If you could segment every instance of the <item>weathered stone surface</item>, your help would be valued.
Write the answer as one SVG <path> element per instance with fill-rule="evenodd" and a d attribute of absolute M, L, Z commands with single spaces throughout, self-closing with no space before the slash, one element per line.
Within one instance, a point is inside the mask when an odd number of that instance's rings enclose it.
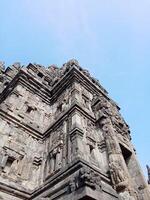
<path fill-rule="evenodd" d="M 16 63 L 5 69 L 4 63 L 0 61 L 0 199 L 8 200 L 12 199 L 16 200 L 21 199 L 51 200 L 55 199 L 62 200 L 95 199 L 110 200 L 114 199 L 127 200 L 149 200 L 150 196 L 147 184 L 140 169 L 131 140 L 130 129 L 119 112 L 119 108 L 114 101 L 110 99 L 106 90 L 101 86 L 99 82 L 91 76 L 89 72 L 81 67 L 77 61 L 72 59 L 59 68 L 53 64 L 47 68 L 38 64 L 30 64 L 26 67 Z M 149 166 L 147 168 L 149 173 Z"/>

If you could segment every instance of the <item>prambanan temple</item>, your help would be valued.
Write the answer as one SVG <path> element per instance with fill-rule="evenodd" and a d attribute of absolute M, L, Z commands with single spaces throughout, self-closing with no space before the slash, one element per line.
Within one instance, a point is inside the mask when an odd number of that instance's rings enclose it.
<path fill-rule="evenodd" d="M 0 199 L 3 200 L 150 200 L 150 192 L 136 157 L 136 153 L 131 141 L 131 137 L 129 127 L 119 112 L 120 108 L 108 95 L 107 91 L 102 87 L 98 80 L 92 77 L 88 71 L 82 68 L 76 60 L 70 60 L 61 67 L 52 65 L 47 68 L 41 65 L 31 63 L 26 66 L 22 66 L 18 62 L 6 68 L 2 62 L 0 64 Z"/>

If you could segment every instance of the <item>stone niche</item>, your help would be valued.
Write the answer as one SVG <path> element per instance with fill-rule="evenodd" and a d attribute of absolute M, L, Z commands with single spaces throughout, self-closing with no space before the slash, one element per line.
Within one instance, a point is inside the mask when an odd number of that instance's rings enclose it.
<path fill-rule="evenodd" d="M 71 107 L 71 102 L 72 104 L 71 100 L 72 96 L 71 92 L 72 88 L 70 85 L 67 89 L 66 87 L 66 90 L 62 92 L 60 96 L 56 99 L 54 99 L 51 106 L 52 108 L 52 114 L 53 120 L 49 123 L 51 124 L 59 118 Z"/>
<path fill-rule="evenodd" d="M 3 127 L 2 132 L 0 132 L 1 141 L 0 144 L 0 168 L 1 178 L 2 178 L 4 182 L 14 182 L 18 183 L 18 184 L 31 189 L 37 187 L 42 181 L 42 176 L 40 177 L 41 172 L 42 168 L 42 163 L 43 151 L 44 145 L 39 141 L 28 134 L 27 131 L 23 130 L 24 129 L 19 129 L 19 127 L 13 127 L 11 123 L 7 123 L 6 121 L 2 120 L 1 121 L 1 126 Z"/>
<path fill-rule="evenodd" d="M 67 150 L 66 143 L 66 136 L 67 138 L 66 131 L 66 123 L 64 122 L 63 124 L 58 127 L 55 128 L 54 131 L 50 132 L 50 134 L 48 138 L 47 137 L 46 146 L 47 151 L 46 152 L 45 169 L 45 179 L 53 175 L 59 171 L 62 167 L 64 167 L 67 161 L 66 157 L 67 155 L 66 148 Z"/>
<path fill-rule="evenodd" d="M 42 132 L 46 131 L 50 123 L 51 120 L 52 122 L 52 110 L 50 106 L 47 103 L 43 102 L 41 98 L 37 95 L 32 92 L 28 89 L 21 85 L 17 85 L 9 95 L 5 101 L 0 105 L 0 108 L 6 111 L 10 115 L 17 118 L 21 123 L 24 123 L 33 128 L 39 131 L 43 131 Z"/>

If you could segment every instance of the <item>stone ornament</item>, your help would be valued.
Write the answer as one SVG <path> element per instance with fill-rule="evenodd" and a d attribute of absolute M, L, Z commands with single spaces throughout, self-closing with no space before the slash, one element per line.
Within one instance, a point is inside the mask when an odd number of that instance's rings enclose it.
<path fill-rule="evenodd" d="M 99 174 L 95 172 L 91 169 L 87 167 L 84 167 L 80 169 L 77 175 L 72 178 L 71 179 L 69 182 L 69 188 L 70 192 L 73 192 L 80 188 L 85 186 L 89 187 L 94 190 L 100 190 L 101 192 L 101 179 Z"/>
<path fill-rule="evenodd" d="M 112 163 L 111 161 L 109 165 L 110 169 L 110 176 L 111 174 L 113 184 L 116 190 L 119 191 L 123 190 L 128 187 L 128 177 L 126 176 L 124 171 L 122 167 L 119 162 L 120 161 L 112 161 Z"/>

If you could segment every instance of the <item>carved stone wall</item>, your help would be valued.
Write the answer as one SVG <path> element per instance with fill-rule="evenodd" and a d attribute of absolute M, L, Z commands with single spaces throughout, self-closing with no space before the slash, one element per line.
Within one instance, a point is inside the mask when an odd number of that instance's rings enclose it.
<path fill-rule="evenodd" d="M 0 179 L 4 182 L 6 183 L 10 181 L 15 182 L 20 186 L 25 186 L 25 187 L 30 189 L 34 188 L 39 185 L 41 181 L 40 178 L 40 173 L 43 154 L 44 148 L 43 142 L 40 141 L 34 138 L 24 129 L 16 125 L 15 127 L 11 122 L 7 122 L 1 119 L 1 125 L 0 138 L 1 136 L 0 145 L 0 172 L 1 174 Z"/>
<path fill-rule="evenodd" d="M 99 81 L 92 77 L 87 70 L 83 69 L 76 60 L 70 60 L 61 67 L 52 65 L 47 68 L 38 64 L 30 64 L 26 67 L 16 63 L 5 69 L 4 63 L 0 61 L 0 199 L 7 200 L 12 199 L 17 200 L 22 199 L 27 200 L 51 200 L 55 199 L 62 200 L 68 200 L 72 199 L 77 200 L 114 200 L 118 199 L 123 200 L 150 200 L 148 187 L 141 170 L 131 141 L 131 137 L 129 127 L 119 112 L 119 108 L 114 101 L 110 99 L 106 90 L 100 85 Z"/>
<path fill-rule="evenodd" d="M 28 125 L 26 126 L 30 126 L 35 129 L 43 132 L 48 128 L 50 118 L 52 121 L 52 114 L 51 107 L 47 104 L 43 102 L 42 101 L 39 97 L 28 89 L 21 85 L 17 85 L 12 91 L 6 99 L 1 103 L 0 108 L 1 109 L 13 117 L 17 118 L 22 123 Z"/>

